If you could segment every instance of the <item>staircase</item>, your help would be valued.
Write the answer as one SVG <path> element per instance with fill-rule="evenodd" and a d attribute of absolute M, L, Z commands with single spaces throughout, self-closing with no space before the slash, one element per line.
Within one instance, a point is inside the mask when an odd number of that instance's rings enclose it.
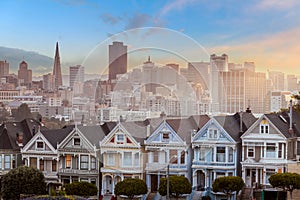
<path fill-rule="evenodd" d="M 202 194 L 204 192 L 200 191 L 194 191 L 194 194 L 192 200 L 201 200 Z"/>
<path fill-rule="evenodd" d="M 252 193 L 251 195 L 252 191 L 252 188 L 243 188 L 240 198 L 240 200 L 251 200 L 251 199 Z"/>

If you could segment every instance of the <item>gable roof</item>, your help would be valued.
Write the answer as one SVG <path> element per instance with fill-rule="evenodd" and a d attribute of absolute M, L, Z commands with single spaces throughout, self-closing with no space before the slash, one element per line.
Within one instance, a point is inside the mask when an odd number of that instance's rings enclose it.
<path fill-rule="evenodd" d="M 224 129 L 236 142 L 240 142 L 241 140 L 241 134 L 245 132 L 257 119 L 254 117 L 252 113 L 243 112 L 239 112 L 232 115 L 220 116 L 216 116 L 214 117 L 216 120 Z M 241 128 L 241 124 L 242 126 L 242 131 Z"/>
<path fill-rule="evenodd" d="M 41 131 L 41 132 L 44 136 L 56 150 L 57 148 L 57 144 L 61 142 L 73 129 L 74 127 L 74 125 L 70 125 L 72 126 L 67 126 L 61 129 L 57 129 L 45 130 Z"/>
<path fill-rule="evenodd" d="M 19 133 L 23 133 L 23 146 L 25 146 L 30 140 L 37 131 L 38 127 L 39 127 L 43 130 L 47 129 L 46 127 L 42 126 L 41 127 L 41 123 L 33 119 L 24 119 L 23 121 L 19 122 L 7 122 L 3 123 L 0 127 L 0 139 L 1 137 L 0 144 L 0 149 L 13 150 L 19 150 L 20 148 L 16 142 L 16 135 Z"/>
<path fill-rule="evenodd" d="M 83 134 L 90 143 L 98 148 L 99 148 L 99 141 L 101 141 L 105 136 L 106 135 L 102 128 L 99 125 L 87 126 L 78 125 L 78 127 L 79 131 Z"/>

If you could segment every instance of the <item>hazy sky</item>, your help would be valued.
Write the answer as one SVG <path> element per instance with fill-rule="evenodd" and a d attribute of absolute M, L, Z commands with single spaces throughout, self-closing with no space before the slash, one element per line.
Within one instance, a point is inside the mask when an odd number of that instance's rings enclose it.
<path fill-rule="evenodd" d="M 52 57 L 54 53 L 55 42 L 59 41 L 60 45 L 61 59 L 65 65 L 82 63 L 91 50 L 111 35 L 130 29 L 142 27 L 162 27 L 180 32 L 191 38 L 204 47 L 209 54 L 215 53 L 219 54 L 228 53 L 230 62 L 241 63 L 248 61 L 254 61 L 259 70 L 275 70 L 300 75 L 300 0 L 255 0 L 251 1 L 229 0 L 218 1 L 202 0 L 172 0 L 168 1 L 154 0 L 149 1 L 143 0 L 130 1 L 120 0 L 99 1 L 79 0 L 45 0 L 41 1 L 31 0 L 0 0 L 1 9 L 0 16 L 0 46 L 11 47 L 34 51 Z M 161 43 L 165 40 L 163 38 L 157 43 Z"/>

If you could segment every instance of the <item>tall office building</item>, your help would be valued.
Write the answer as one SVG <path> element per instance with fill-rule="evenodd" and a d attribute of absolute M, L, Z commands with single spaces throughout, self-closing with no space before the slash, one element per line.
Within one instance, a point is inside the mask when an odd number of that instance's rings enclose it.
<path fill-rule="evenodd" d="M 116 80 L 117 75 L 120 74 L 125 74 L 127 71 L 127 47 L 125 44 L 124 46 L 122 42 L 113 42 L 113 44 L 111 45 L 109 45 L 109 80 Z"/>
<path fill-rule="evenodd" d="M 69 69 L 69 83 L 70 87 L 74 88 L 73 87 L 75 83 L 79 83 L 83 84 L 84 82 L 84 66 L 78 65 L 74 66 L 70 66 Z"/>
<path fill-rule="evenodd" d="M 24 61 L 22 61 L 19 65 L 18 76 L 19 82 L 22 86 L 23 85 L 29 86 L 32 82 L 32 70 L 28 69 L 28 64 Z"/>
<path fill-rule="evenodd" d="M 5 59 L 4 61 L 0 61 L 0 77 L 7 75 L 9 75 L 9 64 Z"/>
<path fill-rule="evenodd" d="M 283 72 L 275 71 L 268 71 L 268 74 L 269 78 L 272 82 L 272 90 L 275 91 L 284 91 L 284 74 Z"/>
<path fill-rule="evenodd" d="M 55 56 L 54 60 L 53 75 L 55 78 L 55 89 L 59 89 L 57 88 L 63 85 L 62 82 L 61 66 L 60 61 L 59 51 L 58 42 L 56 44 Z"/>
<path fill-rule="evenodd" d="M 44 90 L 53 91 L 55 88 L 55 79 L 54 75 L 51 74 L 51 73 L 47 73 L 49 74 L 43 75 L 43 88 Z"/>
<path fill-rule="evenodd" d="M 221 79 L 220 78 L 220 72 L 224 72 L 228 71 L 228 55 L 224 54 L 220 56 L 217 56 L 214 54 L 210 56 L 210 84 L 211 103 L 211 108 L 212 113 L 216 113 L 221 111 L 221 100 L 222 96 L 224 93 L 224 86 Z"/>
<path fill-rule="evenodd" d="M 290 91 L 298 91 L 299 89 L 298 79 L 295 75 L 291 74 L 290 74 L 288 75 L 287 76 L 287 90 Z"/>

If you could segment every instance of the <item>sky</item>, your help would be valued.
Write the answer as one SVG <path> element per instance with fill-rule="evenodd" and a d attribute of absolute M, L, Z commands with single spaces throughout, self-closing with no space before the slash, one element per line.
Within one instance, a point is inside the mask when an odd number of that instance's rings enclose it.
<path fill-rule="evenodd" d="M 130 50 L 152 46 L 160 48 L 163 42 L 165 50 L 180 54 L 228 54 L 230 62 L 239 63 L 246 61 L 254 61 L 258 71 L 280 71 L 290 74 L 300 75 L 300 11 L 300 0 L 251 0 L 247 1 L 233 0 L 214 1 L 204 0 L 172 0 L 168 1 L 154 0 L 149 1 L 143 0 L 112 0 L 108 1 L 94 0 L 0 0 L 1 9 L 0 16 L 0 46 L 10 47 L 37 52 L 54 58 L 54 49 L 56 41 L 59 42 L 61 60 L 64 66 L 85 63 L 94 50 L 100 47 L 107 49 L 109 42 L 116 40 L 123 40 Z M 160 27 L 159 32 L 148 28 L 137 43 L 137 32 L 132 29 L 145 27 Z M 148 59 L 146 54 L 153 53 L 146 50 L 145 55 L 137 53 L 133 54 L 137 62 Z M 160 55 L 159 62 L 172 62 L 167 54 L 163 59 Z M 192 42 L 203 49 L 199 51 L 186 43 Z M 199 61 L 206 58 L 194 56 L 191 61 Z M 154 60 L 158 59 L 159 50 L 151 56 Z M 115 36 L 125 31 L 130 34 L 119 36 Z M 93 68 L 89 67 L 87 71 L 93 74 Z M 172 38 L 169 34 L 177 35 Z M 137 55 L 144 57 L 137 59 Z M 106 61 L 102 60 L 104 66 Z M 190 56 L 184 55 L 187 59 Z"/>

